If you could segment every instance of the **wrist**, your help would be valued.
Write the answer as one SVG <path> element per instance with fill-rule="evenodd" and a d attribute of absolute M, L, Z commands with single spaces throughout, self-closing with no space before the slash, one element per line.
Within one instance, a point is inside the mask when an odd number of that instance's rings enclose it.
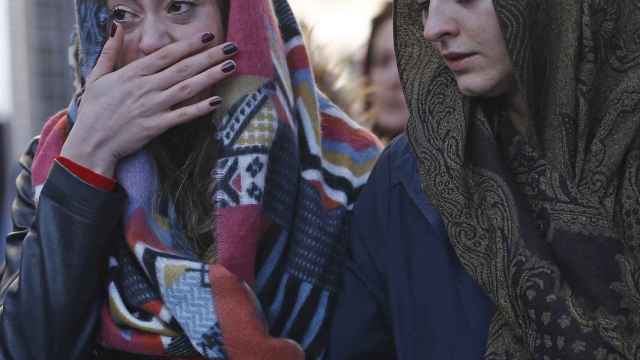
<path fill-rule="evenodd" d="M 116 183 L 115 179 L 106 177 L 99 174 L 83 166 L 78 164 L 71 160 L 63 156 L 57 156 L 56 160 L 59 164 L 78 177 L 86 183 L 98 189 L 106 191 L 112 191 L 115 189 Z"/>
<path fill-rule="evenodd" d="M 111 155 L 105 152 L 93 150 L 88 146 L 77 147 L 70 143 L 66 143 L 63 147 L 60 155 L 98 174 L 108 178 L 114 178 L 117 160 Z"/>

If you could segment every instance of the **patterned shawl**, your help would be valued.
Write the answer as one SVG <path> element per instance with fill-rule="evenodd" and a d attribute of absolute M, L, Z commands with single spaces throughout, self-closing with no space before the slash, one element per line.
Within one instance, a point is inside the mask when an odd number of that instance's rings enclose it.
<path fill-rule="evenodd" d="M 321 358 L 325 347 L 327 323 L 344 257 L 346 218 L 381 149 L 378 140 L 351 120 L 317 91 L 298 26 L 286 0 L 231 0 L 227 40 L 239 44 L 238 72 L 221 94 L 229 106 L 215 132 L 219 155 L 212 174 L 215 179 L 214 208 L 217 263 L 203 263 L 196 258 L 185 240 L 171 204 L 160 204 L 154 199 L 158 189 L 158 171 L 152 158 L 145 149 L 120 163 L 116 178 L 128 197 L 123 220 L 123 234 L 114 239 L 114 253 L 110 260 L 110 275 L 99 340 L 103 346 L 132 353 L 178 358 L 239 359 L 299 359 L 303 355 L 298 344 L 304 349 L 309 359 Z M 80 82 L 90 72 L 105 40 L 108 13 L 101 0 L 77 0 Z M 78 101 L 73 101 L 69 110 L 54 117 L 45 125 L 33 166 L 33 186 L 39 192 L 74 120 Z M 272 335 L 292 339 L 299 343 L 268 337 Z"/>
<path fill-rule="evenodd" d="M 424 191 L 443 216 L 452 245 L 467 272 L 475 278 L 498 307 L 490 329 L 486 359 L 640 359 L 640 37 L 640 1 L 629 0 L 493 0 L 515 68 L 518 85 L 528 104 L 529 120 L 514 124 L 506 115 L 501 102 L 465 98 L 458 92 L 453 75 L 422 36 L 421 15 L 415 0 L 397 0 L 395 7 L 396 48 L 400 71 L 411 112 L 408 135 L 419 162 L 419 173 Z"/>

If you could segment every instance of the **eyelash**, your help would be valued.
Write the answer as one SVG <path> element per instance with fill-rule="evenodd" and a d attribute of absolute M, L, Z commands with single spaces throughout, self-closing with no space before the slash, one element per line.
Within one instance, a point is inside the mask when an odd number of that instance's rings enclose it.
<path fill-rule="evenodd" d="M 126 23 L 132 20 L 126 18 L 127 15 L 132 16 L 137 16 L 135 13 L 122 6 L 117 6 L 111 11 L 110 18 L 113 22 L 120 23 Z M 121 19 L 117 17 L 121 16 L 126 17 Z"/>
<path fill-rule="evenodd" d="M 187 9 L 185 10 L 173 13 L 174 14 L 178 15 L 182 15 L 187 13 L 191 11 L 197 5 L 195 2 L 189 1 L 172 1 L 167 8 L 167 12 L 172 6 L 177 5 L 186 5 Z"/>
<path fill-rule="evenodd" d="M 184 15 L 192 11 L 197 4 L 192 1 L 171 1 L 165 10 L 171 15 Z M 127 8 L 123 6 L 117 6 L 111 11 L 110 18 L 112 21 L 117 23 L 124 24 L 129 22 L 133 19 L 127 18 L 127 14 L 130 17 L 139 17 L 136 13 Z M 170 8 L 175 5 L 182 6 L 186 6 L 187 9 L 180 11 L 170 12 Z M 121 17 L 120 19 L 117 17 Z"/>

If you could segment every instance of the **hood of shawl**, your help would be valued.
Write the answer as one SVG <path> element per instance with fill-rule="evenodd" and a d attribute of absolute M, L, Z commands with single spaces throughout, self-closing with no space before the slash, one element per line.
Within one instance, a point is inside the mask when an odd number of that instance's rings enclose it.
<path fill-rule="evenodd" d="M 430 96 L 430 91 L 435 83 L 440 87 L 445 86 L 448 93 L 458 99 L 459 108 L 455 112 L 461 115 L 465 99 L 458 91 L 454 77 L 438 53 L 423 36 L 423 26 L 421 10 L 417 0 L 395 0 L 394 5 L 394 29 L 395 49 L 398 61 L 398 67 L 412 121 L 425 121 L 429 108 L 428 103 L 434 99 Z M 516 74 L 518 86 L 525 95 L 530 91 L 531 85 L 529 80 L 532 68 L 530 62 L 531 45 L 530 41 L 532 28 L 543 28 L 549 24 L 535 24 L 530 20 L 536 18 L 532 13 L 541 11 L 533 7 L 546 7 L 535 4 L 542 2 L 525 0 L 494 0 L 494 4 L 512 60 Z M 551 2 L 546 2 L 548 8 L 555 7 Z"/>
<path fill-rule="evenodd" d="M 591 119 L 604 116 L 609 106 L 597 100 L 610 97 L 612 89 L 619 88 L 628 76 L 624 75 L 640 66 L 640 44 L 635 37 L 640 29 L 640 7 L 635 1 L 579 0 L 548 1 L 528 0 L 493 0 L 495 8 L 513 64 L 517 86 L 528 107 L 529 119 L 525 129 L 530 145 L 538 149 L 547 160 L 561 168 L 568 162 L 575 164 L 563 174 L 570 178 L 578 175 L 581 169 L 579 134 Z M 394 26 L 395 48 L 400 76 L 410 113 L 407 135 L 418 153 L 419 141 L 428 135 L 424 125 L 429 121 L 436 121 L 439 126 L 456 126 L 464 135 L 466 124 L 476 118 L 469 105 L 480 100 L 466 98 L 459 92 L 453 75 L 434 48 L 424 39 L 421 11 L 416 0 L 395 0 L 394 5 Z M 559 154 L 555 144 L 567 141 L 567 137 L 571 139 L 567 154 Z M 464 136 L 461 142 L 450 147 L 453 152 L 464 153 Z M 453 125 L 442 125 L 445 121 Z"/>
<path fill-rule="evenodd" d="M 107 27 L 109 24 L 109 13 L 105 0 L 76 0 L 75 5 L 77 26 L 74 36 L 71 52 L 71 61 L 75 71 L 78 85 L 83 85 L 85 79 L 94 67 L 96 62 L 107 39 Z"/>

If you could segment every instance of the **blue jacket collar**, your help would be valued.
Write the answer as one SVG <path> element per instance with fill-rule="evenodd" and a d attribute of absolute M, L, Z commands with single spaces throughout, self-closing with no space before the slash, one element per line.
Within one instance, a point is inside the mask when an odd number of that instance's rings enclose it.
<path fill-rule="evenodd" d="M 430 202 L 422 189 L 417 167 L 417 160 L 405 134 L 396 138 L 389 146 L 387 150 L 389 152 L 391 173 L 390 175 L 391 187 L 401 183 L 414 203 L 420 210 L 422 214 L 431 224 L 441 236 L 446 237 L 446 229 L 439 212 Z"/>

